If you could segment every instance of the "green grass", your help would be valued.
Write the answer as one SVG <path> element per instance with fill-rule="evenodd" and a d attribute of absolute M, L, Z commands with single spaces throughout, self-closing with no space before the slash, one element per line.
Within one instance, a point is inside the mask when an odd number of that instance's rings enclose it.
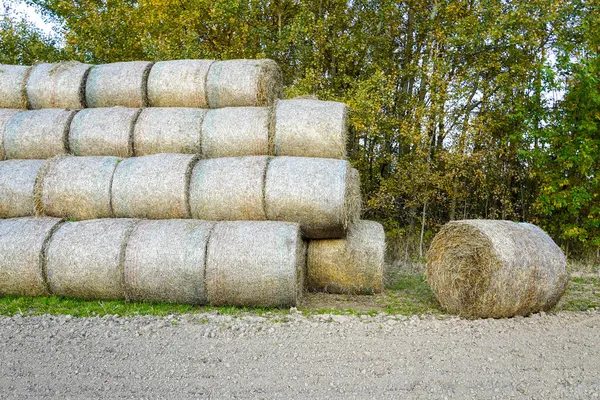
<path fill-rule="evenodd" d="M 600 308 L 600 277 L 596 276 L 582 276 L 571 278 L 566 293 L 560 301 L 555 310 L 580 311 L 584 311 L 595 308 Z"/>

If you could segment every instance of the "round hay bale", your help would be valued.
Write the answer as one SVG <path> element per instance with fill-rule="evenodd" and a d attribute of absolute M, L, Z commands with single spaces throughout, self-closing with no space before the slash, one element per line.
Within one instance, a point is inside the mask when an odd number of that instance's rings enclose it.
<path fill-rule="evenodd" d="M 146 220 L 139 223 L 131 235 L 127 245 L 124 267 L 126 292 L 128 300 L 194 304 L 206 304 L 206 299 L 204 278 L 205 270 L 205 259 L 208 240 L 214 224 L 210 222 L 194 220 L 164 220 L 154 221 Z"/>
<path fill-rule="evenodd" d="M 149 102 L 151 107 L 186 107 L 207 108 L 208 104 L 206 96 L 206 83 L 208 71 L 214 60 L 173 60 L 157 62 L 153 65 L 148 78 L 148 92 Z"/>
<path fill-rule="evenodd" d="M 353 198 L 358 192 L 353 186 L 357 182 L 352 177 L 350 164 L 346 161 L 320 158 L 286 157 L 274 157 L 269 164 L 266 176 L 265 201 L 267 220 L 273 220 L 299 222 L 304 236 L 311 239 L 334 238 L 344 237 L 348 224 L 359 218 L 360 210 L 360 199 Z"/>
<path fill-rule="evenodd" d="M 347 106 L 343 103 L 338 102 L 303 99 L 294 99 L 290 100 L 281 100 L 276 103 L 275 120 L 275 147 L 276 155 L 283 156 L 293 156 L 331 158 L 344 159 L 346 155 L 347 127 Z"/>
<path fill-rule="evenodd" d="M 48 241 L 56 229 L 60 226 L 61 220 L 56 218 L 29 218 L 0 219 L 0 296 L 45 296 L 50 295 L 47 284 L 43 261 L 46 247 Z"/>
<path fill-rule="evenodd" d="M 119 217 L 125 217 L 155 219 L 165 219 L 190 218 L 189 197 L 189 190 L 190 176 L 197 159 L 195 155 L 171 154 L 156 154 L 122 160 L 118 165 L 114 175 L 112 189 L 112 201 L 114 216 Z"/>
<path fill-rule="evenodd" d="M 35 214 L 34 201 L 34 196 L 36 180 L 40 171 L 46 162 L 45 160 L 9 160 L 0 162 L 0 218 L 8 218 L 26 216 L 31 216 Z"/>
<path fill-rule="evenodd" d="M 68 135 L 70 122 L 78 111 L 55 109 L 42 109 L 21 112 L 12 117 L 5 126 L 4 135 L 4 142 L 5 158 L 10 159 L 45 159 L 69 153 Z"/>
<path fill-rule="evenodd" d="M 56 231 L 48 243 L 46 255 L 46 266 L 48 282 L 52 294 L 59 296 L 94 300 L 98 299 L 123 299 L 125 295 L 123 266 L 127 241 L 137 221 L 130 219 L 99 219 L 87 221 L 65 223 Z"/>
<path fill-rule="evenodd" d="M 209 107 L 214 108 L 254 106 L 271 106 L 275 100 L 281 97 L 283 89 L 283 82 L 281 70 L 275 61 L 267 59 L 257 60 L 250 60 L 240 59 L 214 62 L 210 67 L 207 78 L 207 95 Z"/>
<path fill-rule="evenodd" d="M 220 158 L 198 161 L 193 170 L 190 182 L 190 207 L 193 218 L 217 221 L 222 220 L 266 220 L 264 205 L 264 179 L 269 159 L 265 156 L 255 156 L 253 157 Z"/>
<path fill-rule="evenodd" d="M 194 108 L 146 108 L 141 113 L 136 122 L 134 132 L 134 146 L 136 156 L 163 153 L 172 153 L 195 154 L 200 153 L 202 123 L 207 110 Z"/>
<path fill-rule="evenodd" d="M 118 107 L 86 109 L 77 113 L 70 124 L 69 141 L 70 149 L 73 155 L 82 156 L 113 156 L 125 158 L 133 156 L 133 134 L 135 124 L 141 109 Z"/>
<path fill-rule="evenodd" d="M 10 119 L 18 113 L 23 110 L 7 109 L 0 109 L 0 161 L 5 160 L 4 143 L 4 133 L 5 127 Z"/>
<path fill-rule="evenodd" d="M 152 66 L 152 62 L 140 61 L 131 61 L 92 66 L 86 81 L 86 106 L 91 108 L 120 106 L 134 108 L 146 107 L 148 104 L 147 85 L 148 75 Z"/>
<path fill-rule="evenodd" d="M 28 66 L 10 65 L 0 64 L 0 108 L 26 109 L 27 105 L 25 87 L 27 79 L 32 67 Z"/>
<path fill-rule="evenodd" d="M 307 270 L 307 283 L 309 290 L 348 294 L 369 294 L 378 293 L 383 290 L 383 270 L 385 251 L 385 233 L 382 225 L 376 222 L 360 220 L 350 225 L 345 239 L 311 240 L 308 245 Z"/>
<path fill-rule="evenodd" d="M 31 71 L 27 80 L 26 90 L 28 105 L 30 109 L 54 108 L 63 108 L 80 109 L 85 108 L 85 87 L 86 81 L 91 65 L 81 63 L 74 61 L 70 61 L 52 64 L 48 63 L 41 63 L 34 66 Z"/>
<path fill-rule="evenodd" d="M 264 155 L 269 155 L 269 129 L 270 109 L 262 107 L 231 107 L 211 110 L 207 114 L 202 127 L 202 158 L 209 158 Z"/>
<path fill-rule="evenodd" d="M 113 157 L 59 157 L 48 162 L 39 177 L 36 187 L 36 214 L 60 217 L 68 219 L 83 220 L 99 218 L 112 218 L 111 195 L 111 188 L 113 175 L 120 159 Z"/>
<path fill-rule="evenodd" d="M 486 220 L 464 220 L 447 223 L 434 238 L 427 256 L 426 278 L 441 305 L 449 312 L 472 318 L 499 318 L 520 315 L 524 316 L 534 312 L 550 310 L 558 301 L 564 292 L 568 281 L 565 256 L 560 249 L 545 232 L 533 225 L 508 221 Z"/>
<path fill-rule="evenodd" d="M 206 263 L 206 292 L 209 303 L 215 305 L 278 307 L 296 306 L 302 292 L 306 249 L 297 224 L 268 221 L 236 221 L 216 223 L 208 244 Z"/>

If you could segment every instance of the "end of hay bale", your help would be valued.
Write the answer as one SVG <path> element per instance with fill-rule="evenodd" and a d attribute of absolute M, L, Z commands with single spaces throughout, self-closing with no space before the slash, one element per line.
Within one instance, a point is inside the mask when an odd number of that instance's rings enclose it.
<path fill-rule="evenodd" d="M 35 189 L 37 177 L 46 162 L 43 160 L 9 160 L 0 162 L 0 218 L 10 218 L 26 216 L 33 216 L 35 213 Z"/>
<path fill-rule="evenodd" d="M 86 102 L 87 106 L 92 108 L 120 106 L 134 108 L 146 107 L 148 105 L 147 82 L 150 71 L 153 63 L 144 61 L 133 61 L 129 62 L 120 62 L 93 66 L 88 75 L 86 83 Z"/>
<path fill-rule="evenodd" d="M 26 89 L 28 105 L 30 109 L 54 108 L 61 108 L 80 109 L 85 108 L 85 84 L 91 65 L 81 63 L 74 61 L 54 63 L 41 63 L 33 66 L 26 85 Z"/>
<path fill-rule="evenodd" d="M 186 107 L 207 108 L 206 82 L 209 69 L 214 60 L 173 60 L 171 61 L 163 61 L 155 63 L 150 71 L 148 79 L 148 93 L 149 105 L 152 107 Z"/>
<path fill-rule="evenodd" d="M 27 103 L 25 89 L 27 80 L 32 67 L 28 66 L 12 65 L 0 64 L 0 108 L 25 109 L 27 108 Z"/>

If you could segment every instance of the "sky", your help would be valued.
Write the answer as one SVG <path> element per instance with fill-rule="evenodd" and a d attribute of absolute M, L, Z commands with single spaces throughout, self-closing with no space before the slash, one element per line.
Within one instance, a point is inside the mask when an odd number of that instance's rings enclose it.
<path fill-rule="evenodd" d="M 24 3 L 24 1 L 16 0 L 0 0 L 0 10 L 5 11 L 8 6 L 11 13 L 23 15 L 28 20 L 47 34 L 51 34 L 55 33 L 55 25 L 45 22 L 41 15 L 37 12 L 35 8 Z"/>

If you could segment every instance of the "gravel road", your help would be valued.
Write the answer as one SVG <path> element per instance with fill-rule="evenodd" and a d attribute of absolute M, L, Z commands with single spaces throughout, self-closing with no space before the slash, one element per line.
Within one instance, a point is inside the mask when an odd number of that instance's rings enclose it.
<path fill-rule="evenodd" d="M 373 316 L 304 315 L 293 311 L 288 315 L 257 316 L 249 314 L 236 317 L 213 314 L 194 314 L 171 317 L 133 317 L 73 318 L 69 316 L 0 317 L 0 395 L 3 399 L 84 398 L 341 398 L 473 398 L 592 399 L 600 397 L 600 312 L 544 314 L 526 318 L 469 321 L 451 317 L 408 317 L 381 315 Z"/>

